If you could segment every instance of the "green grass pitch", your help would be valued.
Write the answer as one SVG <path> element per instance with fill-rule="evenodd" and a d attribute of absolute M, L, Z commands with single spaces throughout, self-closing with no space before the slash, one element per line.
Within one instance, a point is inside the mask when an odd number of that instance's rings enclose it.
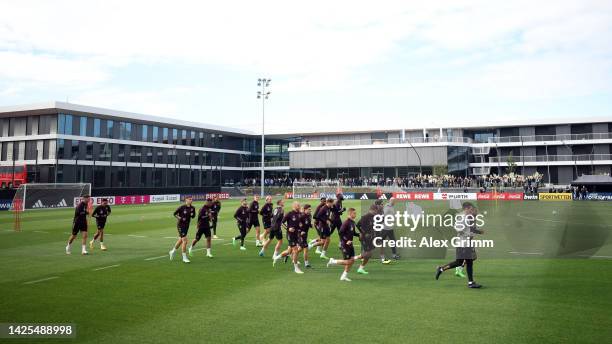
<path fill-rule="evenodd" d="M 339 282 L 340 267 L 327 268 L 317 255 L 310 255 L 315 268 L 302 275 L 293 274 L 291 264 L 271 265 L 270 250 L 265 258 L 258 257 L 253 232 L 248 235 L 247 252 L 232 247 L 230 238 L 238 233 L 231 216 L 238 203 L 234 200 L 223 203 L 218 235 L 223 239 L 213 242 L 214 259 L 208 259 L 200 249 L 189 264 L 168 260 L 167 252 L 176 239 L 175 221 L 171 215 L 177 204 L 114 207 L 108 222 L 105 241 L 110 250 L 102 253 L 97 246 L 90 256 L 80 256 L 80 237 L 73 245 L 73 255 L 66 256 L 64 249 L 71 223 L 71 210 L 39 210 L 24 213 L 22 232 L 12 231 L 12 213 L 0 213 L 0 322 L 59 322 L 77 324 L 77 339 L 41 339 L 37 342 L 122 343 L 276 343 L 280 342 L 327 343 L 519 343 L 606 343 L 612 336 L 612 209 L 606 202 L 479 202 L 479 209 L 489 215 L 484 238 L 495 239 L 495 248 L 481 249 L 475 265 L 475 279 L 485 287 L 480 290 L 467 289 L 465 281 L 448 272 L 438 281 L 434 280 L 434 267 L 454 259 L 454 253 L 437 250 L 403 250 L 401 260 L 385 267 L 375 258 L 368 266 L 369 276 L 357 275 L 353 269 L 350 283 Z M 340 257 L 335 233 L 329 256 Z M 440 203 L 421 203 L 425 209 L 445 206 Z M 23 340 L 0 339 L 0 342 L 27 342 Z M 360 206 L 359 201 L 349 201 L 346 206 Z M 195 231 L 193 224 L 188 237 L 193 238 Z"/>

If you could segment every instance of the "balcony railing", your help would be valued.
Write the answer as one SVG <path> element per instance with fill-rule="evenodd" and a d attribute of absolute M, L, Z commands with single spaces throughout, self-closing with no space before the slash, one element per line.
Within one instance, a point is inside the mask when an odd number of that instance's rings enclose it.
<path fill-rule="evenodd" d="M 548 135 L 541 135 L 519 136 L 497 137 L 490 137 L 488 140 L 489 143 L 506 143 L 529 142 L 556 141 L 572 141 L 595 140 L 599 140 L 612 139 L 612 133 L 587 133 L 585 134 L 570 134 Z"/>
<path fill-rule="evenodd" d="M 289 161 L 266 161 L 265 163 L 265 167 L 288 167 L 289 165 Z M 260 168 L 261 166 L 261 162 L 242 162 L 242 168 Z"/>
<path fill-rule="evenodd" d="M 612 154 L 580 154 L 576 155 L 555 155 L 523 156 L 512 156 L 512 160 L 515 162 L 548 162 L 571 161 L 591 161 L 608 160 L 612 160 Z M 490 157 L 489 160 L 490 163 L 495 163 L 500 162 L 504 163 L 508 161 L 508 156 L 503 156 L 501 157 Z"/>
<path fill-rule="evenodd" d="M 429 137 L 425 138 L 421 137 L 411 137 L 404 140 L 398 138 L 386 139 L 376 139 L 354 140 L 341 140 L 319 141 L 308 141 L 294 142 L 290 143 L 290 148 L 310 148 L 323 147 L 346 146 L 360 146 L 375 145 L 398 144 L 403 144 L 442 143 L 471 143 L 472 139 L 465 137 Z"/>

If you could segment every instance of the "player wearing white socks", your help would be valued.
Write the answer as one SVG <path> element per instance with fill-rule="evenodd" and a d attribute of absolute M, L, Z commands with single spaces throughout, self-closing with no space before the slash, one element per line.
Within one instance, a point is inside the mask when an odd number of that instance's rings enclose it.
<path fill-rule="evenodd" d="M 193 250 L 194 246 L 198 243 L 203 234 L 206 239 L 206 256 L 209 258 L 213 258 L 211 251 L 211 225 L 210 227 L 211 214 L 213 203 L 212 199 L 208 198 L 198 213 L 198 217 L 197 226 L 198 230 L 196 234 L 195 238 L 192 242 L 188 250 L 189 256 L 193 256 Z"/>
<path fill-rule="evenodd" d="M 284 217 L 284 201 L 281 199 L 276 202 L 277 206 L 272 212 L 272 217 L 270 225 L 270 229 L 268 238 L 265 242 L 258 255 L 262 257 L 265 255 L 265 251 L 272 241 L 274 239 L 278 240 L 274 249 L 273 258 L 280 254 L 280 248 L 282 244 L 283 239 L 282 230 L 282 221 Z"/>
<path fill-rule="evenodd" d="M 286 224 L 287 232 L 286 231 L 289 247 L 279 255 L 273 256 L 273 266 L 280 259 L 290 255 L 294 266 L 294 272 L 298 274 L 304 274 L 299 267 L 297 258 L 298 254 L 298 238 L 301 224 L 300 217 L 300 202 L 294 201 L 292 205 L 292 210 L 285 215 L 282 220 L 282 224 Z"/>
<path fill-rule="evenodd" d="M 180 247 L 182 248 L 182 258 L 184 263 L 190 263 L 190 261 L 187 257 L 187 251 L 186 253 L 187 243 L 187 235 L 189 227 L 190 221 L 193 218 L 195 218 L 196 213 L 195 209 L 192 205 L 192 197 L 189 196 L 185 198 L 185 203 L 175 210 L 173 214 L 177 221 L 177 228 L 179 237 L 176 243 L 173 248 L 169 252 L 170 260 L 173 260 L 174 255 L 177 249 Z"/>
<path fill-rule="evenodd" d="M 87 223 L 87 216 L 89 215 L 88 208 L 90 198 L 88 194 L 82 197 L 80 202 L 75 209 L 72 231 L 66 246 L 65 249 L 66 254 L 71 254 L 71 244 L 76 238 L 80 231 L 82 238 L 82 255 L 87 255 L 88 253 L 86 248 L 88 224 Z"/>
<path fill-rule="evenodd" d="M 327 264 L 328 267 L 335 265 L 343 265 L 344 267 L 340 280 L 349 282 L 352 280 L 347 276 L 355 260 L 355 252 L 353 242 L 354 237 L 358 237 L 358 235 L 355 231 L 356 226 L 355 222 L 356 214 L 356 210 L 353 208 L 348 208 L 348 218 L 344 221 L 339 230 L 340 241 L 340 245 L 343 256 L 343 260 L 330 258 Z"/>

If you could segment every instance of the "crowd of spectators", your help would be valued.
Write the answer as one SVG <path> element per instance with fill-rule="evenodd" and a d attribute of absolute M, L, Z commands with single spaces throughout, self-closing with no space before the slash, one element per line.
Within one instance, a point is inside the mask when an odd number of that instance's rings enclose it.
<path fill-rule="evenodd" d="M 421 175 L 406 177 L 385 178 L 376 176 L 366 177 L 352 177 L 332 179 L 320 178 L 292 178 L 288 177 L 268 178 L 265 179 L 265 186 L 288 187 L 292 186 L 294 182 L 309 183 L 327 183 L 331 185 L 338 184 L 345 187 L 379 187 L 420 188 L 479 188 L 485 191 L 494 188 L 500 189 L 508 187 L 523 188 L 526 193 L 534 193 L 541 186 L 542 180 L 542 175 L 536 174 L 530 176 L 526 176 L 513 174 L 497 175 L 492 175 L 471 177 L 448 175 Z M 242 185 L 247 186 L 260 186 L 259 178 L 249 178 L 243 180 Z"/>

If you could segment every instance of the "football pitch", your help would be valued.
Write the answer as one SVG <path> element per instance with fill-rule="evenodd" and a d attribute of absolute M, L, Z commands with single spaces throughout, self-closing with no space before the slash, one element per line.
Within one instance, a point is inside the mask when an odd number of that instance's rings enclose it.
<path fill-rule="evenodd" d="M 168 251 L 176 240 L 176 227 L 172 213 L 178 204 L 116 206 L 108 220 L 105 241 L 109 249 L 103 253 L 97 246 L 89 256 L 80 256 L 80 236 L 72 246 L 72 255 L 65 255 L 64 248 L 71 226 L 73 210 L 39 210 L 25 212 L 20 233 L 12 229 L 13 218 L 10 212 L 0 213 L 0 323 L 71 323 L 76 325 L 76 339 L 40 339 L 27 342 L 203 343 L 208 342 L 246 343 L 302 342 L 309 343 L 427 343 L 442 342 L 485 343 L 606 343 L 612 335 L 612 213 L 606 202 L 540 202 L 536 201 L 478 202 L 479 210 L 488 216 L 483 238 L 495 240 L 495 247 L 479 249 L 474 278 L 485 287 L 479 290 L 466 289 L 466 281 L 447 271 L 437 282 L 434 278 L 435 266 L 454 260 L 454 249 L 401 249 L 402 259 L 383 266 L 376 253 L 368 266 L 369 276 L 357 275 L 353 266 L 350 283 L 339 281 L 340 267 L 329 267 L 313 252 L 310 259 L 313 266 L 302 275 L 294 274 L 290 263 L 272 266 L 270 247 L 265 258 L 257 256 L 253 230 L 247 237 L 247 251 L 241 251 L 231 245 L 231 238 L 238 233 L 232 216 L 239 201 L 223 201 L 218 232 L 220 239 L 212 241 L 214 258 L 205 258 L 202 239 L 190 264 L 182 263 L 178 254 L 172 262 L 168 258 Z M 328 256 L 340 258 L 335 233 Z M 442 203 L 424 202 L 420 205 L 427 211 L 445 207 Z M 362 208 L 360 201 L 346 201 L 344 205 Z M 188 239 L 196 234 L 193 221 Z M 20 341 L 0 338 L 0 343 Z M 396 232 L 397 237 L 411 233 Z M 203 202 L 193 202 L 198 209 Z"/>

